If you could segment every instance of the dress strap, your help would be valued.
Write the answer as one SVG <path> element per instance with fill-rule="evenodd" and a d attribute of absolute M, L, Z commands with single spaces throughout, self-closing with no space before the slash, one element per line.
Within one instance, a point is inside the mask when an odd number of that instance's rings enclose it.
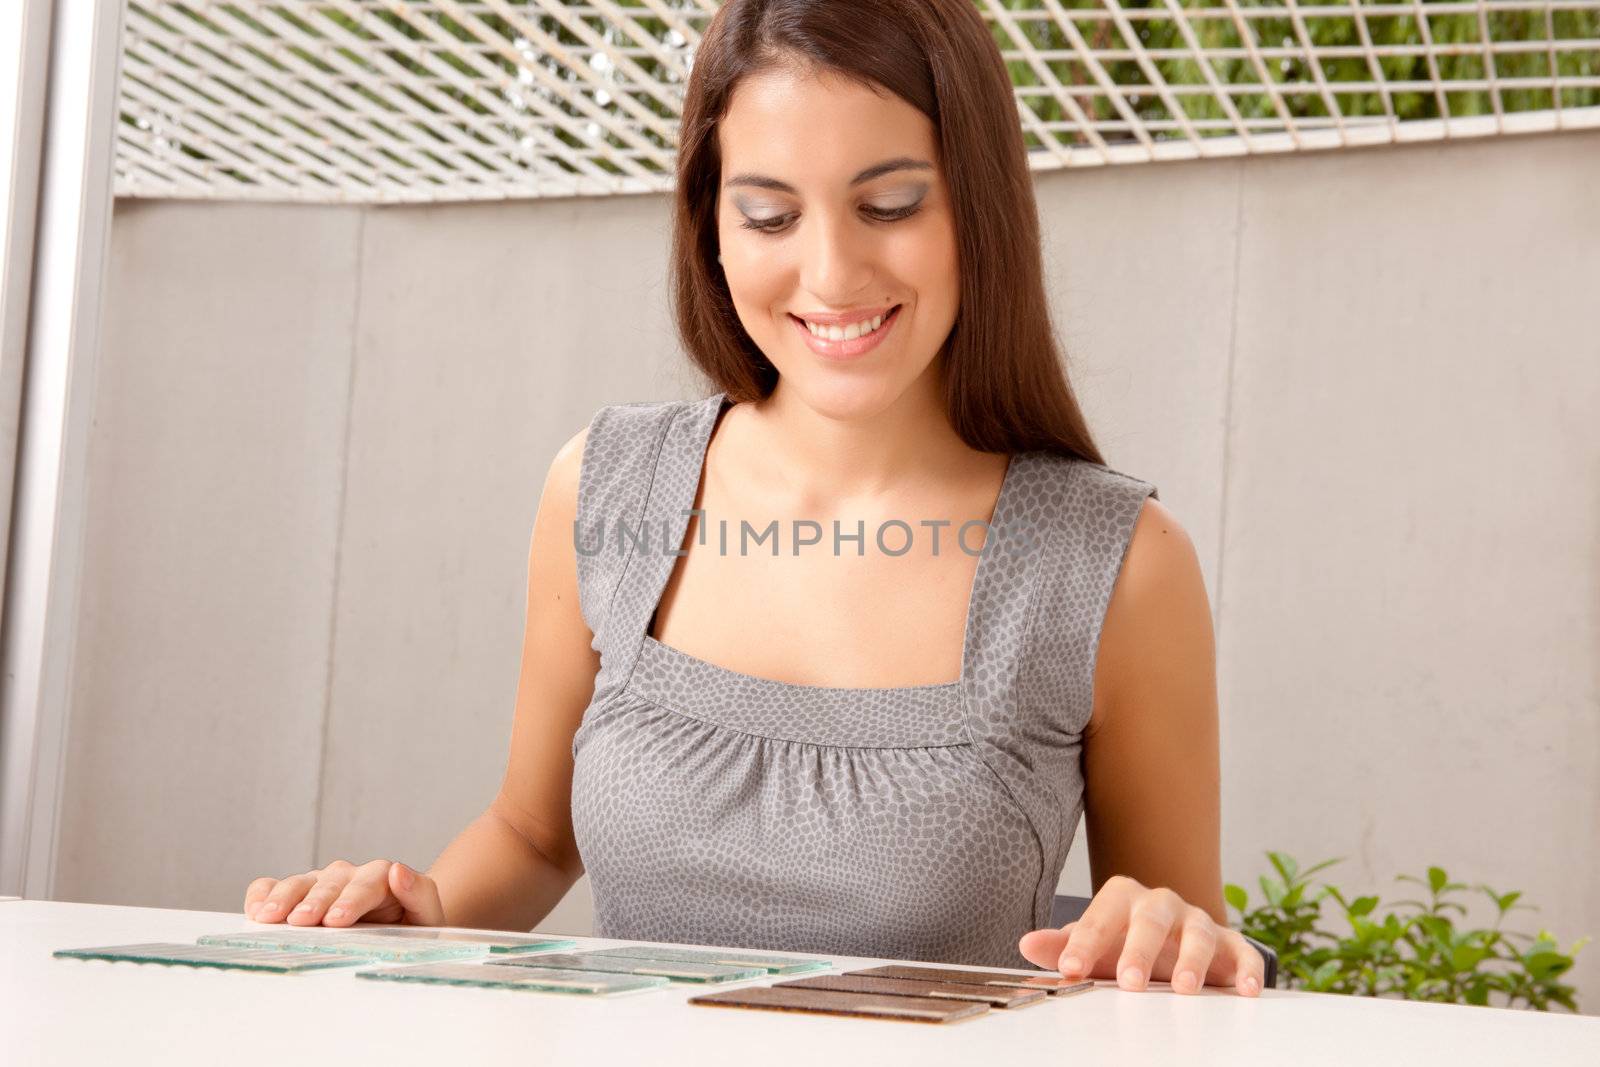
<path fill-rule="evenodd" d="M 686 531 L 699 479 L 701 455 L 724 393 L 698 400 L 618 404 L 601 408 L 591 421 L 580 469 L 577 528 L 574 532 L 580 609 L 593 635 L 592 648 L 602 656 L 595 697 L 626 682 L 663 580 Z"/>
<path fill-rule="evenodd" d="M 1144 499 L 1158 495 L 1155 486 L 1097 464 L 1057 453 L 1031 452 L 1010 502 L 1010 515 L 1026 535 L 1014 550 L 996 556 L 997 572 L 985 586 L 985 600 L 975 607 L 967 702 L 970 732 L 980 757 L 1007 787 L 1036 830 L 1044 862 L 1035 902 L 1035 927 L 1047 925 L 1054 890 L 1082 812 L 1081 737 L 1090 715 L 1095 658 L 1105 612 Z"/>

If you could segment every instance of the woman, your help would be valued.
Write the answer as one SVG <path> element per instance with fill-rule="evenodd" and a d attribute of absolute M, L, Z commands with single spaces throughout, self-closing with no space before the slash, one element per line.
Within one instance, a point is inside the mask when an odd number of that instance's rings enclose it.
<path fill-rule="evenodd" d="M 988 30 L 968 0 L 731 0 L 707 28 L 687 87 L 678 162 L 673 278 L 678 326 L 689 354 L 718 390 L 703 400 L 607 406 L 561 449 L 550 467 L 532 537 L 525 646 L 507 771 L 497 798 L 424 873 L 381 859 L 251 883 L 244 909 L 256 921 L 343 926 L 359 920 L 528 930 L 588 871 L 600 936 L 1053 969 L 1142 989 L 1154 978 L 1190 993 L 1209 983 L 1258 994 L 1263 960 L 1226 922 L 1221 890 L 1214 651 L 1206 593 L 1191 542 L 1149 484 L 1105 468 L 1060 366 L 1043 288 L 1036 208 L 1008 76 Z M 1049 928 L 1052 893 L 1084 811 L 1096 894 L 1081 920 Z"/>

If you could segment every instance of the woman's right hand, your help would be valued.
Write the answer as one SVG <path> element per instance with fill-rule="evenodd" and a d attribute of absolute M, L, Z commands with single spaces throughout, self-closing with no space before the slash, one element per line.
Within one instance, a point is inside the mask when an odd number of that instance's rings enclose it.
<path fill-rule="evenodd" d="M 376 923 L 444 926 L 444 915 L 436 883 L 429 876 L 402 863 L 379 859 L 357 866 L 339 859 L 321 869 L 279 879 L 263 877 L 250 882 L 244 901 L 244 914 L 251 920 L 266 923 L 286 922 L 297 926 L 348 926 L 360 920 Z"/>

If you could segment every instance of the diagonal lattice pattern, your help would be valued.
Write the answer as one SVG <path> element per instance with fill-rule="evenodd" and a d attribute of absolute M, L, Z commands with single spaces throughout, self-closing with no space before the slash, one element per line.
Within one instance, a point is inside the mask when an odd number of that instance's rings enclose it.
<path fill-rule="evenodd" d="M 114 188 L 118 196 L 354 202 L 403 202 L 658 192 L 670 189 L 679 105 L 701 32 L 719 5 L 715 0 L 232 0 L 126 0 Z M 1201 158 L 1462 137 L 1600 127 L 1600 0 L 1414 0 L 1312 4 L 1288 0 L 976 0 L 1010 68 L 1023 130 L 1035 169 Z"/>

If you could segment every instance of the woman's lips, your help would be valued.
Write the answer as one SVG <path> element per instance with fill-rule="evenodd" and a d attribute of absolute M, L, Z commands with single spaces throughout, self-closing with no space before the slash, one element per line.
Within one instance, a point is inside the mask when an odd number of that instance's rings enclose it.
<path fill-rule="evenodd" d="M 814 335 L 803 320 L 791 314 L 790 318 L 803 340 L 812 351 L 825 359 L 836 361 L 853 360 L 871 351 L 881 343 L 897 321 L 902 305 L 895 305 L 878 328 L 870 333 L 853 339 L 835 341 Z"/>

